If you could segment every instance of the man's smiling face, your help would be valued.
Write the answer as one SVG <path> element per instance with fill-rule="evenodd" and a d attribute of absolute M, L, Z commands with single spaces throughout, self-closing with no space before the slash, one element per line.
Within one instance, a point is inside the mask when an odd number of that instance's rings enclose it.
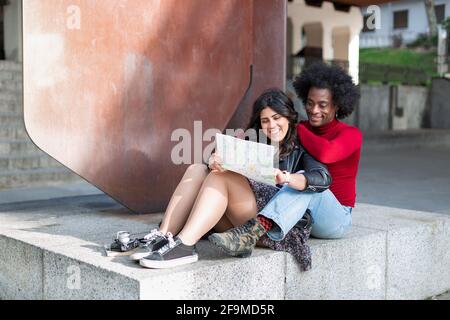
<path fill-rule="evenodd" d="M 309 122 L 313 127 L 319 127 L 331 122 L 336 117 L 337 107 L 334 105 L 331 92 L 329 89 L 324 89 L 312 87 L 309 92 L 307 101 L 305 107 Z"/>

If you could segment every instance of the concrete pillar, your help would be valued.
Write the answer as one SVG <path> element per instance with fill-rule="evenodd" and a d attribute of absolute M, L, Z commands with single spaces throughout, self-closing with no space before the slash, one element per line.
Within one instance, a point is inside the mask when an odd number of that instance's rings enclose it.
<path fill-rule="evenodd" d="M 349 55 L 350 32 L 350 29 L 347 27 L 337 27 L 333 29 L 333 40 L 334 56 L 334 60 L 347 61 L 348 61 Z"/>
<path fill-rule="evenodd" d="M 333 30 L 332 26 L 327 24 L 323 24 L 322 28 L 323 32 L 322 41 L 323 59 L 326 60 L 333 60 L 334 56 L 333 44 L 332 39 L 332 30 Z"/>
<path fill-rule="evenodd" d="M 357 29 L 351 29 L 350 34 L 349 51 L 348 49 L 349 55 L 348 59 L 349 63 L 349 73 L 353 78 L 354 81 L 357 85 L 359 82 L 359 30 Z"/>
<path fill-rule="evenodd" d="M 299 21 L 292 19 L 292 24 L 293 28 L 292 31 L 292 35 L 293 39 L 292 40 L 292 52 L 290 53 L 294 54 L 298 52 L 302 47 L 302 30 L 303 24 Z"/>

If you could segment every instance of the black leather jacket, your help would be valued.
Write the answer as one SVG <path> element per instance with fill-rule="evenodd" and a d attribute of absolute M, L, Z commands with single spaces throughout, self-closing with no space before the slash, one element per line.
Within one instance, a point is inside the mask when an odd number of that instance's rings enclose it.
<path fill-rule="evenodd" d="M 301 145 L 297 144 L 292 152 L 286 157 L 279 161 L 279 170 L 285 170 L 291 173 L 296 173 L 303 170 L 303 174 L 307 180 L 307 190 L 314 192 L 322 192 L 329 188 L 332 182 L 331 176 L 326 166 L 312 157 Z"/>

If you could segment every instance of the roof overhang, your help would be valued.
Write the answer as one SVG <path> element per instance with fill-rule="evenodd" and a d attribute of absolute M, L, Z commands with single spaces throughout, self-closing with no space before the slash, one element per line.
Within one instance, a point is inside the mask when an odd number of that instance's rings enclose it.
<path fill-rule="evenodd" d="M 307 5 L 317 7 L 322 7 L 323 1 L 332 2 L 336 10 L 342 11 L 349 12 L 351 7 L 353 6 L 362 7 L 373 5 L 378 5 L 390 2 L 395 2 L 397 1 L 387 0 L 304 0 Z"/>
<path fill-rule="evenodd" d="M 365 6 L 381 4 L 391 2 L 397 2 L 398 0 L 397 1 L 387 0 L 336 0 L 338 1 L 329 0 L 330 2 L 343 4 L 357 6 Z"/>
<path fill-rule="evenodd" d="M 364 7 L 364 6 L 377 5 L 390 2 L 397 2 L 398 0 L 395 1 L 391 0 L 305 0 L 306 4 L 318 7 L 321 7 L 324 1 L 331 2 L 335 5 L 335 7 L 355 6 Z"/>

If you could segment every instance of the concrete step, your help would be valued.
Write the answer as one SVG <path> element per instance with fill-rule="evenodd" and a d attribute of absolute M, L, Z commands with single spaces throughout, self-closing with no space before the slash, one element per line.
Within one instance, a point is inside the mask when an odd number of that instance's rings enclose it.
<path fill-rule="evenodd" d="M 6 81 L 18 83 L 21 83 L 23 78 L 22 73 L 21 71 L 4 70 L 0 70 L 0 80 L 1 82 Z"/>
<path fill-rule="evenodd" d="M 14 91 L 2 89 L 0 89 L 0 113 L 10 113 L 23 114 L 23 107 L 22 92 L 20 91 Z"/>
<path fill-rule="evenodd" d="M 14 112 L 0 112 L 0 127 L 4 126 L 8 126 L 14 124 L 24 124 L 24 118 L 22 114 Z"/>
<path fill-rule="evenodd" d="M 16 63 L 18 62 L 8 61 L 3 60 L 1 61 L 0 62 L 0 72 L 5 71 L 7 71 L 21 73 L 23 68 L 22 69 L 22 64 Z"/>
<path fill-rule="evenodd" d="M 23 74 L 22 71 L 8 70 L 0 70 L 0 81 L 6 81 L 22 82 L 23 78 Z"/>
<path fill-rule="evenodd" d="M 0 140 L 0 155 L 17 155 L 29 153 L 36 152 L 40 151 L 30 139 L 2 139 L 4 140 Z"/>
<path fill-rule="evenodd" d="M 0 113 L 16 113 L 23 114 L 23 105 L 20 99 L 18 98 L 14 100 L 6 100 L 8 99 L 1 100 L 1 94 L 3 93 L 0 93 Z"/>
<path fill-rule="evenodd" d="M 203 240 L 198 245 L 199 259 L 197 263 L 164 270 L 145 269 L 125 257 L 110 258 L 103 256 L 102 246 L 111 242 L 113 235 L 119 230 L 132 231 L 135 236 L 142 236 L 160 221 L 161 215 L 132 215 L 124 208 L 105 195 L 69 198 L 0 205 L 0 299 L 238 299 L 423 299 L 448 291 L 450 284 L 450 216 L 361 204 L 353 213 L 354 223 L 351 231 L 343 240 L 309 240 L 312 252 L 312 270 L 302 273 L 293 257 L 286 253 L 257 248 L 251 257 L 244 259 L 228 257 Z"/>
<path fill-rule="evenodd" d="M 2 126 L 0 126 L 0 139 L 6 140 L 15 139 L 21 139 L 19 140 L 27 139 L 29 138 L 23 123 L 15 123 L 17 124 L 13 124 Z"/>
<path fill-rule="evenodd" d="M 0 92 L 3 92 L 8 91 L 12 93 L 15 93 L 19 95 L 22 95 L 23 89 L 22 81 L 21 79 L 17 79 L 17 80 L 0 80 Z M 0 74 L 0 79 L 1 79 L 1 75 Z"/>
<path fill-rule="evenodd" d="M 22 96 L 23 95 L 12 92 L 7 91 L 3 92 L 0 92 L 0 101 L 19 101 L 19 103 L 22 99 Z"/>
<path fill-rule="evenodd" d="M 66 168 L 61 166 L 62 167 L 42 168 L 36 168 L 24 170 L 11 170 L 0 172 L 0 189 L 4 189 L 25 186 L 32 186 L 40 184 L 60 182 L 67 181 L 76 181 L 80 179 L 79 177 Z"/>
<path fill-rule="evenodd" d="M 0 156 L 0 172 L 7 172 L 7 170 L 21 170 L 41 168 L 61 167 L 61 164 L 49 156 L 41 152 L 39 153 L 26 155 L 10 156 Z"/>

